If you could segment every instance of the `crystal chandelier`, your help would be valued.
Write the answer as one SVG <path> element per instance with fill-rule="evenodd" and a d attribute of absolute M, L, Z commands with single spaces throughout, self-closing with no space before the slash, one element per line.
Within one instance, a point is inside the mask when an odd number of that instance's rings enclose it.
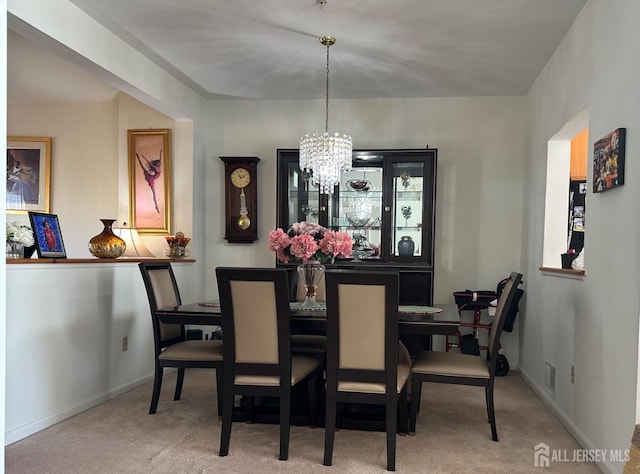
<path fill-rule="evenodd" d="M 329 134 L 328 129 L 329 105 L 329 49 L 336 41 L 335 37 L 325 36 L 319 38 L 321 44 L 325 45 L 327 49 L 326 72 L 325 128 L 324 133 L 305 134 L 300 141 L 300 154 L 299 158 L 300 168 L 310 174 L 310 179 L 313 184 L 318 186 L 321 194 L 332 194 L 335 185 L 340 183 L 340 176 L 343 171 L 352 168 L 352 140 L 350 135 L 335 133 Z"/>

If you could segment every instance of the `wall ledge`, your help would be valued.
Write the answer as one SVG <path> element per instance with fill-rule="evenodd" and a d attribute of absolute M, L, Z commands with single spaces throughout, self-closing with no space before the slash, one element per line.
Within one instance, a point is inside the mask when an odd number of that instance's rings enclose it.
<path fill-rule="evenodd" d="M 7 265 L 24 264 L 71 264 L 94 264 L 127 263 L 152 262 L 185 262 L 192 263 L 197 261 L 195 259 L 187 258 L 145 258 L 128 257 L 124 258 L 109 259 L 89 258 L 43 258 L 21 259 L 6 259 Z"/>
<path fill-rule="evenodd" d="M 586 277 L 586 271 L 584 270 L 564 269 L 560 268 L 548 267 L 540 267 L 539 270 L 545 275 L 557 277 L 573 279 L 580 280 L 584 280 Z"/>

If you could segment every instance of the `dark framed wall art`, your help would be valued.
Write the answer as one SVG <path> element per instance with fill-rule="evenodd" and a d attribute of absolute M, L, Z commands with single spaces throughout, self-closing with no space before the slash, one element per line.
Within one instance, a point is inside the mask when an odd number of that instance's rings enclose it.
<path fill-rule="evenodd" d="M 593 192 L 597 193 L 612 189 L 624 184 L 625 146 L 625 142 L 626 128 L 619 128 L 594 143 L 593 172 Z"/>
<path fill-rule="evenodd" d="M 129 187 L 130 191 L 130 225 L 142 234 L 170 234 L 171 225 L 171 134 L 169 129 L 149 129 L 145 130 L 128 130 Z"/>
<path fill-rule="evenodd" d="M 28 212 L 30 222 L 34 233 L 36 248 L 39 258 L 66 258 L 66 253 L 63 240 L 57 215 L 45 213 L 33 212 Z"/>
<path fill-rule="evenodd" d="M 29 211 L 49 212 L 51 161 L 51 137 L 45 137 L 9 136 L 7 140 L 6 212 L 16 214 L 25 214 Z"/>

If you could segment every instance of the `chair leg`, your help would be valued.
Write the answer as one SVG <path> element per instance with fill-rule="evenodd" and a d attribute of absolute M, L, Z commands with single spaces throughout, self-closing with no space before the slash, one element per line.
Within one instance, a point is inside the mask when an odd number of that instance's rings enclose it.
<path fill-rule="evenodd" d="M 174 396 L 174 400 L 180 400 L 183 383 L 184 380 L 185 368 L 179 368 L 177 378 L 175 392 Z"/>
<path fill-rule="evenodd" d="M 158 403 L 161 390 L 163 375 L 163 367 L 156 365 L 155 372 L 151 403 L 149 411 L 149 414 L 155 414 L 157 410 Z"/>
<path fill-rule="evenodd" d="M 223 394 L 222 411 L 223 409 L 219 456 L 224 456 L 228 455 L 232 424 L 232 418 L 234 395 L 233 383 L 225 384 L 223 388 Z"/>
<path fill-rule="evenodd" d="M 216 370 L 216 384 L 217 400 L 217 404 L 218 416 L 221 417 L 222 415 L 222 405 L 223 389 L 222 391 L 223 380 L 222 367 L 218 367 L 214 370 Z"/>
<path fill-rule="evenodd" d="M 422 383 L 420 379 L 416 377 L 412 377 L 412 382 L 411 407 L 409 421 L 409 425 L 408 429 L 409 433 L 415 434 L 417 416 L 421 399 L 421 393 Z"/>
<path fill-rule="evenodd" d="M 399 426 L 399 433 L 403 435 L 409 434 L 408 433 L 407 405 L 407 385 L 405 385 L 399 396 L 398 402 Z"/>
<path fill-rule="evenodd" d="M 309 379 L 307 387 L 308 393 L 309 417 L 309 421 L 310 427 L 315 428 L 317 427 L 317 393 L 319 393 L 318 374 L 316 370 L 315 375 Z"/>
<path fill-rule="evenodd" d="M 337 409 L 337 394 L 334 392 L 328 393 L 326 395 L 325 426 L 324 458 L 323 463 L 326 466 L 332 466 L 332 458 L 336 427 Z"/>
<path fill-rule="evenodd" d="M 280 401 L 280 451 L 279 460 L 287 460 L 288 456 L 290 431 L 290 417 L 291 395 L 291 387 L 287 387 L 287 390 L 281 394 Z"/>
<path fill-rule="evenodd" d="M 491 424 L 492 439 L 497 442 L 498 438 L 495 417 L 494 403 L 493 396 L 493 381 L 490 381 L 488 385 L 485 388 L 486 397 L 487 403 L 487 410 L 490 424 Z"/>
<path fill-rule="evenodd" d="M 388 399 L 386 405 L 386 427 L 387 449 L 387 471 L 395 471 L 395 456 L 396 448 L 397 426 L 397 398 L 393 396 L 393 399 Z"/>

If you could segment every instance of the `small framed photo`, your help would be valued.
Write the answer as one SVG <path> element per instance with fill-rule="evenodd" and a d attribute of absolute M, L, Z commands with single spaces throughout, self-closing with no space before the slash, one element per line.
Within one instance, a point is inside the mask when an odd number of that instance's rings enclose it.
<path fill-rule="evenodd" d="M 128 130 L 128 147 L 130 202 L 130 226 L 137 229 L 140 234 L 170 234 L 171 186 L 171 150 L 170 129 L 139 129 L 137 130 Z"/>
<path fill-rule="evenodd" d="M 593 176 L 593 192 L 597 193 L 612 189 L 624 184 L 625 146 L 625 142 L 626 128 L 619 128 L 594 143 Z"/>
<path fill-rule="evenodd" d="M 36 249 L 39 258 L 67 258 L 63 240 L 57 215 L 37 212 L 28 212 L 30 222 L 34 233 Z"/>
<path fill-rule="evenodd" d="M 581 183 L 579 183 L 579 194 L 586 194 L 587 188 L 587 183 L 585 182 Z"/>
<path fill-rule="evenodd" d="M 25 214 L 29 211 L 49 212 L 51 161 L 51 137 L 8 136 L 7 143 L 6 184 L 6 212 L 13 214 Z"/>

